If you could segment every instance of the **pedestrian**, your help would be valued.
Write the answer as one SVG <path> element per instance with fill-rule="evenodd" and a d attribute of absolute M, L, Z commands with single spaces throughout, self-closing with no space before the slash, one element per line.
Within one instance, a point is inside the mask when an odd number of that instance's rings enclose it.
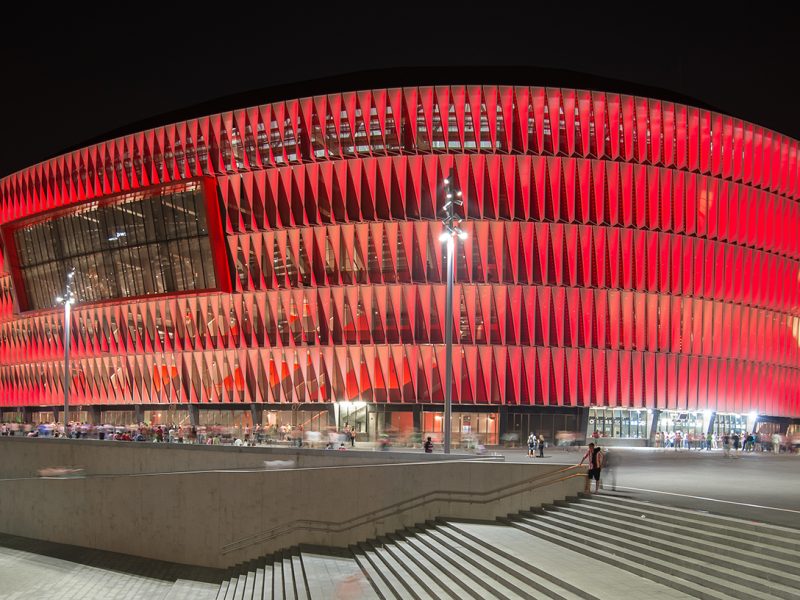
<path fill-rule="evenodd" d="M 595 494 L 599 491 L 604 456 L 602 451 L 599 446 L 595 446 L 595 443 L 590 443 L 586 452 L 578 465 L 579 466 L 583 465 L 584 461 L 588 460 L 589 469 L 587 473 L 587 478 L 585 488 L 586 493 L 590 493 L 590 483 L 593 478 L 595 481 Z"/>
<path fill-rule="evenodd" d="M 725 458 L 730 456 L 730 437 L 728 433 L 725 433 L 722 437 L 722 444 Z"/>
<path fill-rule="evenodd" d="M 423 445 L 425 453 L 433 453 L 433 443 L 431 437 L 429 436 Z"/>
<path fill-rule="evenodd" d="M 536 436 L 532 433 L 530 433 L 527 441 L 528 447 L 528 457 L 533 459 L 536 443 Z"/>
<path fill-rule="evenodd" d="M 351 447 L 354 447 L 355 442 L 356 438 L 356 432 L 354 426 L 351 426 L 349 433 L 350 440 L 351 444 Z"/>
<path fill-rule="evenodd" d="M 540 434 L 538 440 L 539 457 L 544 458 L 545 439 L 544 438 L 542 434 Z"/>

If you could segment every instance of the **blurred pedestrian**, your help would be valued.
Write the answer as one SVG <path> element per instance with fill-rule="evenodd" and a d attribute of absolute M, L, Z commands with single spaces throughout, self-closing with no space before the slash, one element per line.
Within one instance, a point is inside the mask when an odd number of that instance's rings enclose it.
<path fill-rule="evenodd" d="M 431 437 L 429 436 L 423 445 L 425 453 L 432 453 L 433 451 L 433 443 Z"/>
<path fill-rule="evenodd" d="M 621 462 L 621 458 L 618 451 L 609 451 L 604 453 L 604 462 L 603 467 L 606 471 L 606 479 L 610 479 L 612 490 L 616 492 L 617 480 L 617 472 Z"/>
<path fill-rule="evenodd" d="M 539 455 L 537 455 L 541 458 L 544 458 L 545 439 L 541 433 L 538 438 L 538 443 Z"/>
<path fill-rule="evenodd" d="M 530 433 L 527 441 L 528 449 L 528 457 L 533 458 L 534 456 L 536 445 L 536 436 L 532 433 Z"/>
<path fill-rule="evenodd" d="M 781 435 L 776 432 L 772 436 L 772 450 L 774 454 L 779 454 L 781 446 Z"/>

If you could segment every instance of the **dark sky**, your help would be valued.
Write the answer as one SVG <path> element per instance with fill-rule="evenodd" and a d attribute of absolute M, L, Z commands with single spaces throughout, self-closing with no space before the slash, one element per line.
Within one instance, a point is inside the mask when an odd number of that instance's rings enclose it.
<path fill-rule="evenodd" d="M 573 70 L 667 89 L 696 98 L 721 110 L 800 139 L 800 71 L 797 67 L 798 21 L 773 10 L 768 28 L 750 16 L 762 12 L 757 3 L 727 3 L 726 19 L 669 3 L 599 4 L 598 12 L 590 14 L 577 3 L 557 2 L 549 13 L 540 2 L 459 4 L 440 14 L 408 4 L 375 2 L 369 7 L 343 5 L 328 13 L 309 5 L 274 13 L 231 4 L 242 12 L 199 12 L 200 3 L 183 12 L 128 10 L 117 15 L 66 15 L 51 22 L 11 17 L 4 19 L 0 49 L 0 116 L 0 177 L 40 161 L 87 140 L 139 120 L 237 92 L 359 70 L 406 66 L 524 65 Z"/>

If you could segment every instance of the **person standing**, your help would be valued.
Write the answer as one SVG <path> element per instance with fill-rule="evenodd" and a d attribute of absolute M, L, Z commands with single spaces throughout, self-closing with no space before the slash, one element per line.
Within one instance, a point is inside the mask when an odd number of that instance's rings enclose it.
<path fill-rule="evenodd" d="M 544 454 L 545 440 L 542 434 L 540 434 L 538 438 L 539 457 L 544 459 Z"/>
<path fill-rule="evenodd" d="M 590 483 L 593 478 L 595 481 L 595 494 L 599 491 L 604 456 L 602 451 L 599 446 L 595 446 L 595 443 L 590 443 L 586 452 L 578 465 L 581 466 L 588 458 L 589 471 L 588 469 L 585 490 L 586 494 L 590 492 Z"/>
<path fill-rule="evenodd" d="M 429 436 L 423 445 L 425 454 L 426 453 L 433 453 L 433 443 L 431 437 Z"/>
<path fill-rule="evenodd" d="M 533 459 L 536 445 L 536 436 L 532 433 L 530 433 L 527 441 L 528 449 L 528 457 Z"/>

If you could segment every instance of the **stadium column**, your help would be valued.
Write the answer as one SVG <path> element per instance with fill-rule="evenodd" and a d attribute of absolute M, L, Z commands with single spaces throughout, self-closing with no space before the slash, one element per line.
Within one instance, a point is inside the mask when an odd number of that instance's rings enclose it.
<path fill-rule="evenodd" d="M 650 425 L 648 439 L 648 446 L 654 446 L 655 444 L 656 434 L 658 430 L 658 426 L 660 414 L 660 410 L 654 408 L 650 416 L 651 420 Z"/>
<path fill-rule="evenodd" d="M 585 440 L 589 441 L 588 440 L 590 433 L 588 430 L 589 426 L 589 408 L 585 407 L 578 407 L 579 425 L 579 432 L 583 432 Z"/>
<path fill-rule="evenodd" d="M 101 416 L 101 411 L 99 406 L 89 406 L 87 411 L 89 423 L 96 425 L 100 424 Z"/>
<path fill-rule="evenodd" d="M 499 420 L 498 425 L 498 434 L 500 440 L 502 437 L 508 430 L 508 421 L 509 413 L 508 406 L 504 405 L 500 405 L 498 410 L 499 414 L 498 415 Z"/>
<path fill-rule="evenodd" d="M 705 433 L 706 435 L 713 432 L 716 418 L 717 414 L 716 411 L 711 411 L 706 427 Z"/>
<path fill-rule="evenodd" d="M 134 405 L 134 419 L 136 423 L 144 422 L 144 412 L 142 404 Z"/>
<path fill-rule="evenodd" d="M 189 415 L 190 425 L 195 427 L 199 426 L 199 406 L 191 403 L 188 407 L 188 411 Z"/>
<path fill-rule="evenodd" d="M 250 409 L 252 421 L 253 426 L 262 424 L 263 411 L 259 409 L 258 405 L 254 403 L 250 404 Z"/>

